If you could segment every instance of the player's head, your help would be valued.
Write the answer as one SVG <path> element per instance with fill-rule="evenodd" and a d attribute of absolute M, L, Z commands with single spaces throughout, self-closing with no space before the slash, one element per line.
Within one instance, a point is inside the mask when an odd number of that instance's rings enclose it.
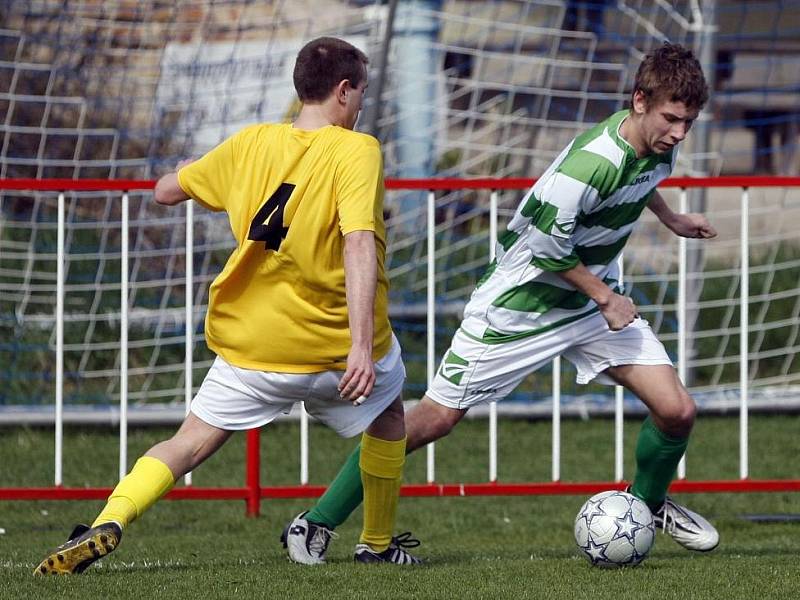
<path fill-rule="evenodd" d="M 637 123 L 645 154 L 667 152 L 676 144 L 684 139 L 692 124 L 708 99 L 708 88 L 700 64 L 691 51 L 678 44 L 665 43 L 645 57 L 636 74 L 631 99 L 631 113 Z"/>
<path fill-rule="evenodd" d="M 364 92 L 367 86 L 367 69 L 368 59 L 362 51 L 341 39 L 330 37 L 320 37 L 306 44 L 298 54 L 293 73 L 293 82 L 299 98 L 305 104 L 319 104 L 333 99 L 337 108 L 341 109 L 343 125 L 348 128 L 353 129 L 360 110 Z"/>

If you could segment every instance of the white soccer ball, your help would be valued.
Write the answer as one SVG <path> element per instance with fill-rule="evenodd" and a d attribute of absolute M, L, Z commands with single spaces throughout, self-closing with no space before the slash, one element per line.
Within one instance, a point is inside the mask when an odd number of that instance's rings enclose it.
<path fill-rule="evenodd" d="M 625 566 L 635 566 L 642 562 L 654 544 L 655 528 L 651 512 L 643 501 L 628 493 L 619 491 L 606 491 L 595 495 L 585 502 L 576 516 L 574 528 L 575 539 L 581 554 L 594 566 L 605 568 L 615 568 Z"/>

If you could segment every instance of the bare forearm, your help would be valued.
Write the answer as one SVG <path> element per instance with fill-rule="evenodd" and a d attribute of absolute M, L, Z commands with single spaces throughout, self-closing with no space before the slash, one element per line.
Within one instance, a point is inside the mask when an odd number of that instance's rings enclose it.
<path fill-rule="evenodd" d="M 615 292 L 600 279 L 589 271 L 585 265 L 579 263 L 575 268 L 558 273 L 563 279 L 577 289 L 590 297 L 598 306 L 601 314 L 608 324 L 609 328 L 614 331 L 622 329 L 631 323 L 638 315 L 637 310 L 631 299 Z"/>
<path fill-rule="evenodd" d="M 704 215 L 696 213 L 676 213 L 672 211 L 658 192 L 655 192 L 653 197 L 647 205 L 650 209 L 664 225 L 674 233 L 682 237 L 707 239 L 716 237 L 717 233 L 715 229 L 708 221 Z"/>
<path fill-rule="evenodd" d="M 356 231 L 345 235 L 344 256 L 345 280 L 347 301 L 352 345 L 364 348 L 371 354 L 373 341 L 374 327 L 374 308 L 377 280 L 377 262 L 374 233 L 370 231 Z"/>
<path fill-rule="evenodd" d="M 667 204 L 659 192 L 655 191 L 652 198 L 648 203 L 648 207 L 664 225 L 671 229 L 671 227 L 675 220 L 676 214 Z"/>
<path fill-rule="evenodd" d="M 563 271 L 557 273 L 561 278 L 579 291 L 587 295 L 600 306 L 605 306 L 609 301 L 610 297 L 614 294 L 613 290 L 599 278 L 595 275 L 582 263 L 579 263 L 571 269 Z"/>

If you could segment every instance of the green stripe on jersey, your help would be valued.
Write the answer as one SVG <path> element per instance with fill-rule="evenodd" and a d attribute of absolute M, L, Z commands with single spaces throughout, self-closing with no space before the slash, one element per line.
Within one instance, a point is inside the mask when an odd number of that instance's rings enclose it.
<path fill-rule="evenodd" d="M 532 191 L 530 196 L 522 208 L 520 212 L 524 217 L 531 218 L 538 210 L 541 204 Z"/>
<path fill-rule="evenodd" d="M 584 265 L 596 265 L 600 264 L 607 265 L 616 257 L 623 248 L 630 235 L 630 233 L 613 243 L 608 245 L 580 246 L 575 246 L 574 251 Z"/>
<path fill-rule="evenodd" d="M 653 190 L 643 198 L 635 202 L 622 204 L 605 208 L 589 214 L 581 214 L 576 221 L 582 226 L 588 228 L 596 226 L 601 226 L 608 229 L 616 230 L 637 220 L 646 206 L 653 194 Z"/>
<path fill-rule="evenodd" d="M 540 204 L 538 209 L 532 218 L 532 224 L 540 231 L 545 234 L 550 235 L 553 226 L 556 220 L 558 213 L 558 207 L 548 203 L 544 202 Z"/>
<path fill-rule="evenodd" d="M 558 168 L 557 171 L 596 190 L 601 198 L 605 199 L 619 188 L 619 172 L 616 166 L 608 159 L 592 152 L 577 149 L 570 152 Z"/>
<path fill-rule="evenodd" d="M 545 283 L 530 281 L 513 288 L 500 295 L 492 304 L 498 307 L 518 311 L 537 313 L 544 313 L 554 308 L 569 310 L 578 310 L 586 306 L 590 300 L 588 296 L 580 292 L 559 287 Z"/>
<path fill-rule="evenodd" d="M 519 239 L 520 235 L 519 233 L 509 230 L 507 230 L 498 236 L 498 241 L 501 245 L 503 247 L 504 251 L 508 251 L 511 246 Z"/>
<path fill-rule="evenodd" d="M 664 156 L 658 155 L 651 155 L 638 160 L 626 166 L 617 187 L 622 187 L 641 184 L 647 181 L 652 176 L 652 172 L 663 162 L 671 163 L 672 150 Z"/>
<path fill-rule="evenodd" d="M 543 313 L 554 308 L 565 310 L 578 310 L 584 307 L 589 303 L 590 299 L 587 295 L 577 290 L 572 290 L 541 282 L 529 281 L 504 292 L 491 305 L 501 308 L 518 311 Z M 602 280 L 614 293 L 620 293 L 617 279 L 607 277 Z"/>
<path fill-rule="evenodd" d="M 531 223 L 540 231 L 545 234 L 550 235 L 552 229 L 558 215 L 558 207 L 547 202 L 543 202 L 538 200 L 532 192 L 520 212 L 523 216 L 531 219 Z"/>
<path fill-rule="evenodd" d="M 570 269 L 576 266 L 580 259 L 574 252 L 566 257 L 560 258 L 534 257 L 530 262 L 536 267 L 549 272 L 556 272 Z"/>
<path fill-rule="evenodd" d="M 599 311 L 596 306 L 580 314 L 567 317 L 549 325 L 528 331 L 511 334 L 504 333 L 488 328 L 484 332 L 482 337 L 477 337 L 461 329 L 467 336 L 477 341 L 489 344 L 500 344 L 530 337 L 544 333 L 576 321 Z"/>

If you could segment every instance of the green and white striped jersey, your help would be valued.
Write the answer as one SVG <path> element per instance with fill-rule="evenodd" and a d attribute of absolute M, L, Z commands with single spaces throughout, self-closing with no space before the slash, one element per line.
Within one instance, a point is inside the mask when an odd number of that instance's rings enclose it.
<path fill-rule="evenodd" d="M 657 184 L 671 174 L 677 153 L 675 147 L 668 153 L 638 159 L 634 148 L 619 135 L 619 128 L 629 112 L 625 110 L 616 113 L 576 138 L 565 148 L 522 200 L 506 231 L 500 236 L 497 247 L 497 258 L 479 283 L 466 307 L 462 331 L 492 344 L 534 335 L 568 324 L 597 310 L 596 304 L 588 297 L 565 282 L 557 273 L 572 268 L 580 262 L 613 288 L 619 281 L 618 258 L 637 220 L 651 197 Z"/>

